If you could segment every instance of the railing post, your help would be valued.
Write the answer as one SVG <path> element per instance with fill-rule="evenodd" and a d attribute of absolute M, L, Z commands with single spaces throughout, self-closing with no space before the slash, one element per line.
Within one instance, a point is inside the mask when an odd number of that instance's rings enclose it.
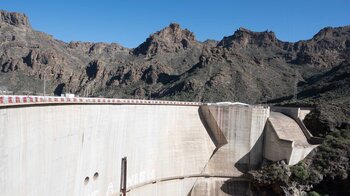
<path fill-rule="evenodd" d="M 121 161 L 121 174 L 120 187 L 120 191 L 122 194 L 122 196 L 126 196 L 127 184 L 127 157 L 123 157 Z"/>

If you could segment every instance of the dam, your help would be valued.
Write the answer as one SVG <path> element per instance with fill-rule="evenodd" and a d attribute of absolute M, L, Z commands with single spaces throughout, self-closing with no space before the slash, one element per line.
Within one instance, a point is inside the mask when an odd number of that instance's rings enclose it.
<path fill-rule="evenodd" d="M 274 161 L 283 160 L 292 166 L 304 158 L 317 146 L 314 138 L 303 125 L 302 120 L 308 111 L 297 108 L 287 108 L 224 102 L 225 103 L 209 103 L 151 100 L 66 97 L 32 96 L 0 96 L 0 187 L 3 195 L 30 195 L 34 196 L 49 195 L 92 195 L 105 196 L 128 195 L 132 196 L 151 195 L 236 195 L 249 194 L 249 180 L 244 173 L 258 168 L 264 158 Z M 235 186 L 227 186 L 228 181 Z"/>

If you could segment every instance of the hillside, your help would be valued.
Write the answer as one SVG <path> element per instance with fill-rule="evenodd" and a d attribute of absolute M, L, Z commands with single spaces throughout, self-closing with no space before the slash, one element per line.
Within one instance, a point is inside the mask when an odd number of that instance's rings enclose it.
<path fill-rule="evenodd" d="M 51 36 L 44 33 L 33 30 L 30 25 L 28 18 L 23 14 L 1 11 L 1 19 L 0 38 L 1 42 L 0 53 L 1 77 L 0 85 L 2 89 L 16 93 L 42 93 L 42 84 L 45 71 L 48 82 L 48 93 L 60 94 L 63 86 L 66 92 L 70 92 L 83 96 L 127 97 L 208 101 L 241 101 L 251 103 L 261 102 L 266 99 L 273 99 L 294 94 L 294 81 L 304 81 L 313 75 L 337 66 L 349 58 L 350 36 L 350 27 L 328 28 L 323 29 L 311 39 L 294 43 L 284 42 L 277 39 L 273 32 L 253 32 L 243 28 L 238 29 L 232 36 L 225 37 L 220 41 L 214 41 L 200 42 L 195 39 L 195 34 L 186 29 L 182 29 L 178 24 L 171 24 L 167 27 L 151 35 L 146 41 L 136 48 L 130 49 L 116 44 L 76 42 L 66 43 L 55 39 Z"/>

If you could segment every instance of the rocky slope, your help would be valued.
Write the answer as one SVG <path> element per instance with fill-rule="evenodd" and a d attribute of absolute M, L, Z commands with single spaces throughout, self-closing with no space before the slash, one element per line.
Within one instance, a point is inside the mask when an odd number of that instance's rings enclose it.
<path fill-rule="evenodd" d="M 349 58 L 350 34 L 350 27 L 330 28 L 323 29 L 311 39 L 294 43 L 284 42 L 277 39 L 273 32 L 254 32 L 241 28 L 231 36 L 225 37 L 220 41 L 214 41 L 200 42 L 195 39 L 195 35 L 187 29 L 183 29 L 177 24 L 171 24 L 167 27 L 153 34 L 143 43 L 135 49 L 128 49 L 117 44 L 72 42 L 68 43 L 56 40 L 52 36 L 33 30 L 26 15 L 1 11 L 0 32 L 0 56 L 1 76 L 0 83 L 1 89 L 15 93 L 31 93 L 38 94 L 42 93 L 43 78 L 46 77 L 49 85 L 48 92 L 58 94 L 63 90 L 85 96 L 129 97 L 167 99 L 174 99 L 200 101 L 241 101 L 251 103 L 261 102 L 267 99 L 273 99 L 293 94 L 295 81 L 303 81 L 317 73 L 339 65 L 343 61 Z"/>
<path fill-rule="evenodd" d="M 233 35 L 225 37 L 221 41 L 209 40 L 201 43 L 195 39 L 194 33 L 174 23 L 151 35 L 144 42 L 134 49 L 127 48 L 115 43 L 63 42 L 55 39 L 51 36 L 31 28 L 29 20 L 24 14 L 0 11 L 0 89 L 1 93 L 26 94 L 42 94 L 44 77 L 47 82 L 47 93 L 59 95 L 63 92 L 69 92 L 84 96 L 94 96 L 153 99 L 169 99 L 210 102 L 221 101 L 238 101 L 250 103 L 262 103 L 267 101 L 277 103 L 290 103 L 297 93 L 299 103 L 315 106 L 321 101 L 326 102 L 332 100 L 342 105 L 348 106 L 349 88 L 348 62 L 350 61 L 350 26 L 334 28 L 324 28 L 311 39 L 293 43 L 280 41 L 273 32 L 255 32 L 242 28 L 238 29 Z M 350 124 L 347 117 L 339 122 L 332 119 L 332 125 L 325 125 L 328 131 L 333 128 Z M 330 111 L 328 107 L 319 111 Z"/>
<path fill-rule="evenodd" d="M 313 105 L 318 101 L 337 100 L 336 104 L 347 105 L 349 96 L 349 84 L 348 63 L 350 59 L 350 26 L 334 28 L 324 28 L 311 39 L 294 43 L 279 41 L 273 32 L 253 32 L 243 28 L 238 29 L 233 35 L 225 37 L 219 41 L 209 40 L 205 42 L 200 42 L 196 40 L 194 33 L 174 23 L 153 34 L 137 47 L 133 49 L 126 48 L 118 44 L 79 42 L 64 43 L 44 33 L 36 31 L 31 28 L 29 20 L 24 14 L 0 11 L 0 91 L 4 93 L 25 94 L 42 94 L 44 77 L 47 82 L 47 93 L 59 95 L 63 92 L 69 92 L 84 96 L 98 96 L 128 98 L 159 99 L 171 99 L 195 101 L 238 101 L 250 103 L 260 103 L 268 101 L 277 103 L 290 102 L 297 93 L 298 100 Z M 328 127 L 341 126 L 347 118 Z"/>

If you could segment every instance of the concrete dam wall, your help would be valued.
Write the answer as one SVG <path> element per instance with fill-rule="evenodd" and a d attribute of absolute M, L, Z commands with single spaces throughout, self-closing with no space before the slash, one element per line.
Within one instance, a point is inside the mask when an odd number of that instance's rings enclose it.
<path fill-rule="evenodd" d="M 185 102 L 91 98 L 30 97 L 24 96 L 0 96 L 0 187 L 3 195 L 119 195 L 122 172 L 122 158 L 127 157 L 126 179 L 127 195 L 237 195 L 246 194 L 249 189 L 243 174 L 250 169 L 256 169 L 265 155 L 265 125 L 270 113 L 268 107 L 233 104 L 214 104 L 204 105 L 200 103 Z M 228 190 L 223 186 L 229 180 L 237 181 L 237 185 Z"/>

